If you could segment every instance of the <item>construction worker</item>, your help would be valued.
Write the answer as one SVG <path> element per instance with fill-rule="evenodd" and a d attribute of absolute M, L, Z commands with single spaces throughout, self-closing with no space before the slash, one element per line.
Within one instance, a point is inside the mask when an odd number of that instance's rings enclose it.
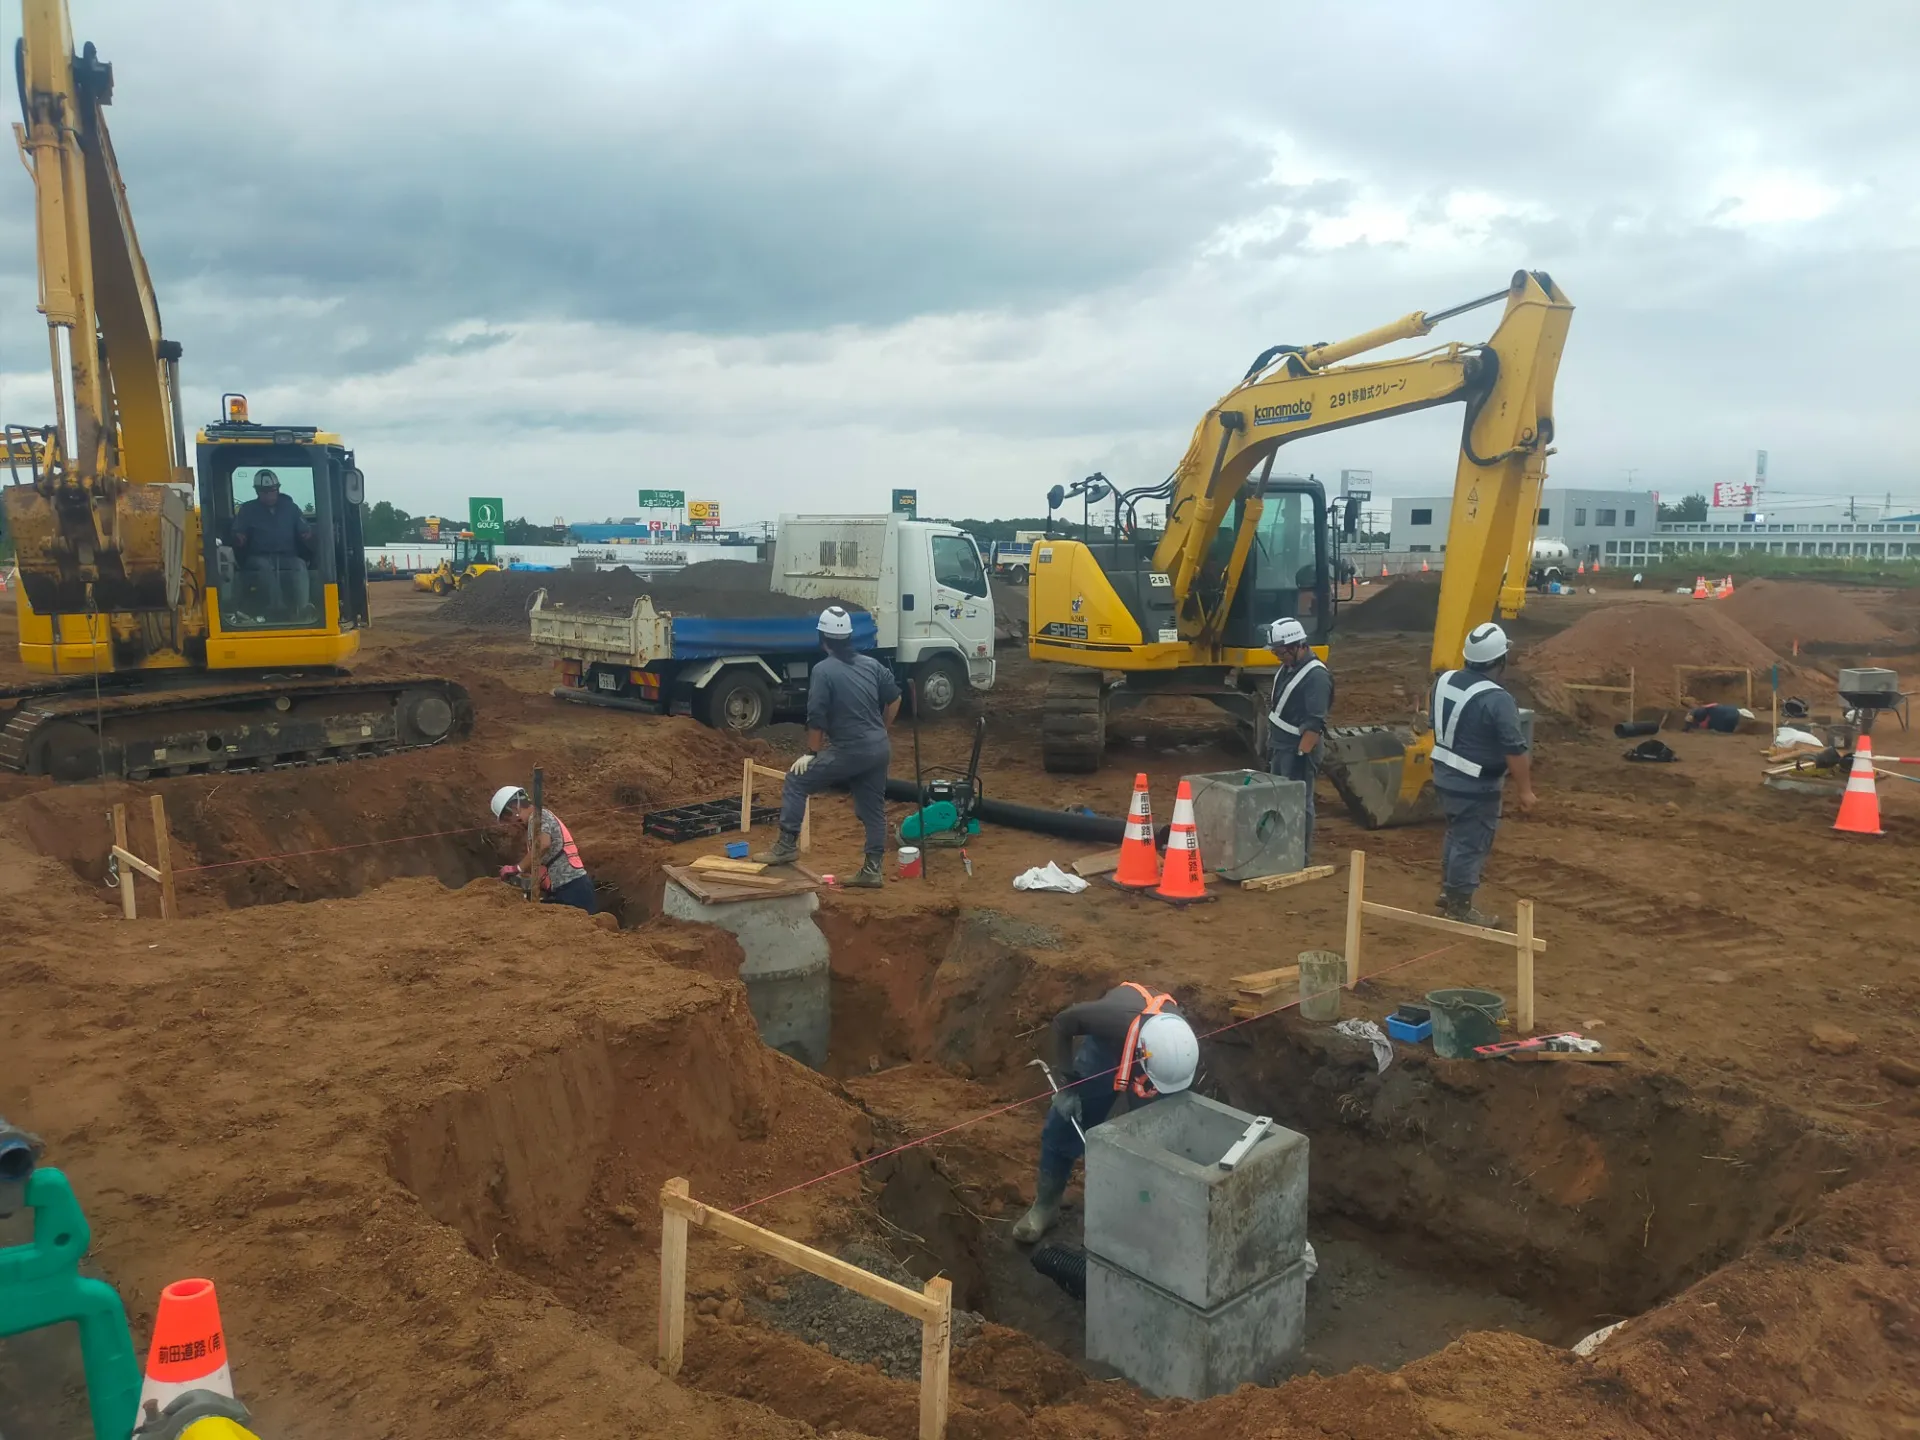
<path fill-rule="evenodd" d="M 1443 890 L 1436 907 L 1447 917 L 1481 926 L 1498 927 L 1499 919 L 1475 908 L 1472 902 L 1497 833 L 1507 776 L 1514 778 L 1518 804 L 1524 813 L 1534 806 L 1529 747 L 1520 729 L 1517 703 L 1498 681 L 1507 664 L 1511 644 L 1501 626 L 1485 622 L 1472 630 L 1463 645 L 1464 669 L 1441 672 L 1433 692 L 1433 780 L 1447 822 L 1443 851 Z"/>
<path fill-rule="evenodd" d="M 1683 723 L 1683 731 L 1708 730 L 1718 733 L 1736 734 L 1745 722 L 1753 722 L 1757 718 L 1752 710 L 1724 703 L 1692 706 Z"/>
<path fill-rule="evenodd" d="M 310 608 L 309 568 L 304 556 L 313 543 L 314 533 L 297 502 L 282 498 L 280 479 L 272 469 L 258 468 L 253 477 L 254 499 L 237 506 L 231 531 L 235 551 L 257 592 L 265 618 L 284 623 L 306 618 Z"/>
<path fill-rule="evenodd" d="M 864 829 L 864 864 L 846 884 L 873 889 L 883 885 L 882 864 L 887 843 L 885 792 L 891 753 L 888 731 L 901 705 L 901 691 L 890 668 L 872 656 L 858 653 L 854 646 L 852 617 L 846 609 L 833 605 L 822 612 L 816 628 L 828 656 L 814 665 L 809 681 L 806 751 L 792 763 L 784 783 L 778 836 L 772 849 L 757 857 L 770 865 L 792 864 L 798 857 L 798 837 L 809 797 L 832 786 L 845 785 L 852 793 L 855 812 Z"/>
<path fill-rule="evenodd" d="M 1071 1005 L 1057 1014 L 1051 1024 L 1051 1078 L 1057 1087 L 1043 1128 L 1035 1203 L 1013 1227 L 1013 1239 L 1023 1244 L 1038 1241 L 1055 1221 L 1074 1166 L 1084 1152 L 1083 1131 L 1107 1121 L 1115 1102 L 1125 1094 L 1130 1106 L 1189 1089 L 1198 1067 L 1198 1041 L 1173 999 L 1132 981 L 1113 988 L 1097 1000 Z"/>
<path fill-rule="evenodd" d="M 1304 865 L 1310 856 L 1315 818 L 1315 790 L 1322 759 L 1321 745 L 1334 693 L 1334 682 L 1329 668 L 1311 652 L 1303 624 L 1291 616 L 1275 621 L 1269 631 L 1269 645 L 1282 660 L 1282 668 L 1275 674 L 1270 700 L 1268 739 L 1270 774 L 1305 783 Z"/>
<path fill-rule="evenodd" d="M 534 839 L 520 864 L 502 867 L 499 878 L 514 882 L 528 875 L 537 875 L 542 903 L 567 905 L 585 910 L 590 916 L 598 912 L 595 890 L 571 833 L 559 818 L 543 806 Z M 509 834 L 526 837 L 534 805 L 524 789 L 509 785 L 498 788 L 491 799 L 491 812 Z"/>

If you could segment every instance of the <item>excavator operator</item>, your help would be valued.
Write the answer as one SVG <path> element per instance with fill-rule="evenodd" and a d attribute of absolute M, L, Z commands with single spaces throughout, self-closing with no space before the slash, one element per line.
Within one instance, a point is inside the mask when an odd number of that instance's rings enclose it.
<path fill-rule="evenodd" d="M 233 528 L 234 545 L 265 618 L 282 623 L 311 618 L 308 563 L 305 554 L 311 547 L 314 533 L 296 502 L 282 498 L 280 481 L 275 471 L 262 467 L 253 476 L 254 499 L 237 507 Z"/>

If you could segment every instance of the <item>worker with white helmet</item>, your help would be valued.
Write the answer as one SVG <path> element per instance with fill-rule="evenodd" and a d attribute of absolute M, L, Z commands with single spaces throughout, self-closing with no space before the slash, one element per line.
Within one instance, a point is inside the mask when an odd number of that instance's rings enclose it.
<path fill-rule="evenodd" d="M 1114 987 L 1099 999 L 1072 1005 L 1058 1013 L 1051 1024 L 1051 1076 L 1057 1086 L 1043 1130 L 1035 1202 L 1012 1229 L 1014 1240 L 1034 1244 L 1054 1224 L 1074 1166 L 1084 1152 L 1083 1131 L 1106 1121 L 1116 1101 L 1126 1095 L 1130 1107 L 1191 1087 L 1200 1061 L 1197 1038 L 1171 996 L 1130 981 Z"/>
<path fill-rule="evenodd" d="M 1521 730 L 1517 702 L 1499 682 L 1511 652 L 1508 637 L 1499 625 L 1485 622 L 1472 630 L 1463 645 L 1464 669 L 1443 671 L 1436 680 L 1432 705 L 1433 734 L 1432 773 L 1447 825 L 1443 849 L 1443 890 L 1437 906 L 1447 917 L 1482 926 L 1499 926 L 1498 918 L 1475 908 L 1472 902 L 1498 829 L 1505 783 L 1510 775 L 1523 813 L 1535 804 L 1528 742 Z"/>
<path fill-rule="evenodd" d="M 791 765 L 784 784 L 778 837 L 772 849 L 756 857 L 771 865 L 792 864 L 798 857 L 798 837 L 809 796 L 839 784 L 850 789 L 856 815 L 864 829 L 864 864 L 846 884 L 866 888 L 883 885 L 882 863 L 887 843 L 885 791 L 891 756 L 888 729 L 900 709 L 901 690 L 889 666 L 856 650 L 851 613 L 836 604 L 820 613 L 817 629 L 826 654 L 811 670 L 807 711 L 807 750 Z"/>
<path fill-rule="evenodd" d="M 590 915 L 597 913 L 596 893 L 575 841 L 565 824 L 554 813 L 542 806 L 532 845 L 528 846 L 520 864 L 502 867 L 500 875 L 503 880 L 516 881 L 530 875 L 537 877 L 541 902 L 565 905 L 585 910 Z M 490 807 L 497 822 L 524 846 L 534 805 L 524 789 L 508 784 L 494 791 Z"/>
<path fill-rule="evenodd" d="M 1332 671 L 1311 650 L 1306 631 L 1300 620 L 1290 617 L 1275 621 L 1269 631 L 1269 646 L 1280 658 L 1283 666 L 1275 675 L 1269 701 L 1268 728 L 1269 773 L 1305 784 L 1305 826 L 1303 858 L 1310 856 L 1315 818 L 1315 789 L 1323 755 L 1321 746 L 1334 694 Z"/>

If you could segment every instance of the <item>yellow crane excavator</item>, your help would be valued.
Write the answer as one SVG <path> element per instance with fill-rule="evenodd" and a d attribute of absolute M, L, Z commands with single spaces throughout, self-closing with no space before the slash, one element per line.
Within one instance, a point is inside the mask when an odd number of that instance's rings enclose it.
<path fill-rule="evenodd" d="M 1466 406 L 1431 658 L 1434 670 L 1458 666 L 1468 630 L 1496 614 L 1511 619 L 1524 604 L 1538 502 L 1553 439 L 1553 384 L 1573 310 L 1546 273 L 1520 271 L 1506 289 L 1439 312 L 1418 312 L 1338 343 L 1269 348 L 1201 421 L 1179 466 L 1163 484 L 1114 495 L 1112 534 L 1106 539 L 1036 541 L 1029 581 L 1029 654 L 1052 665 L 1042 723 L 1043 760 L 1050 771 L 1087 772 L 1098 769 L 1111 713 L 1168 694 L 1205 698 L 1259 732 L 1264 720 L 1266 679 L 1280 662 L 1266 644 L 1266 625 L 1282 615 L 1299 617 L 1323 656 L 1338 610 L 1338 530 L 1318 481 L 1272 475 L 1278 449 L 1288 441 L 1457 401 Z M 1391 725 L 1330 729 L 1324 766 L 1358 820 L 1370 828 L 1409 823 L 1431 814 L 1431 735 Z M 1500 324 L 1483 344 L 1448 343 L 1405 357 L 1347 363 L 1382 346 L 1428 335 L 1437 324 L 1481 307 L 1504 303 Z M 1153 533 L 1131 523 L 1142 502 L 1166 503 L 1165 528 Z"/>
<path fill-rule="evenodd" d="M 341 438 L 311 425 L 254 423 L 242 394 L 223 397 L 221 420 L 202 429 L 189 467 L 179 388 L 180 344 L 165 337 L 105 120 L 114 74 L 90 43 L 75 54 L 65 0 L 25 0 L 15 63 L 23 116 L 14 130 L 34 183 L 41 311 L 48 322 L 55 412 L 51 426 L 5 425 L 4 519 L 16 549 L 20 654 L 25 666 L 50 678 L 0 690 L 0 767 L 71 780 L 106 774 L 132 777 L 348 758 L 443 741 L 471 729 L 472 704 L 462 687 L 440 679 L 355 683 L 344 676 L 369 615 L 360 515 L 365 480 Z"/>

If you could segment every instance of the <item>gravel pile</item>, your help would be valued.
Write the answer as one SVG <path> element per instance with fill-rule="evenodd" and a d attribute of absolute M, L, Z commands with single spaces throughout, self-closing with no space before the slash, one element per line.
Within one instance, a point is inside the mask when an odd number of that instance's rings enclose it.
<path fill-rule="evenodd" d="M 802 1273 L 782 1288 L 785 1298 L 751 1302 L 751 1309 L 770 1324 L 813 1344 L 824 1343 L 831 1354 L 855 1364 L 875 1363 L 888 1376 L 904 1379 L 918 1378 L 921 1352 L 921 1327 L 917 1320 L 819 1277 Z M 841 1249 L 839 1257 L 874 1274 L 918 1291 L 923 1283 L 884 1250 L 857 1241 Z M 976 1338 L 983 1320 L 980 1316 L 956 1309 L 953 1318 L 953 1347 L 957 1351 Z"/>
<path fill-rule="evenodd" d="M 646 578 L 625 567 L 591 572 L 567 570 L 547 572 L 498 571 L 476 578 L 443 603 L 442 614 L 452 622 L 473 627 L 515 630 L 525 628 L 533 594 L 545 588 L 550 606 L 624 615 L 640 595 L 650 595 L 657 610 L 684 615 L 724 618 L 815 615 L 833 601 L 790 596 L 772 591 L 770 564 L 720 560 L 698 563 L 678 572 Z"/>

